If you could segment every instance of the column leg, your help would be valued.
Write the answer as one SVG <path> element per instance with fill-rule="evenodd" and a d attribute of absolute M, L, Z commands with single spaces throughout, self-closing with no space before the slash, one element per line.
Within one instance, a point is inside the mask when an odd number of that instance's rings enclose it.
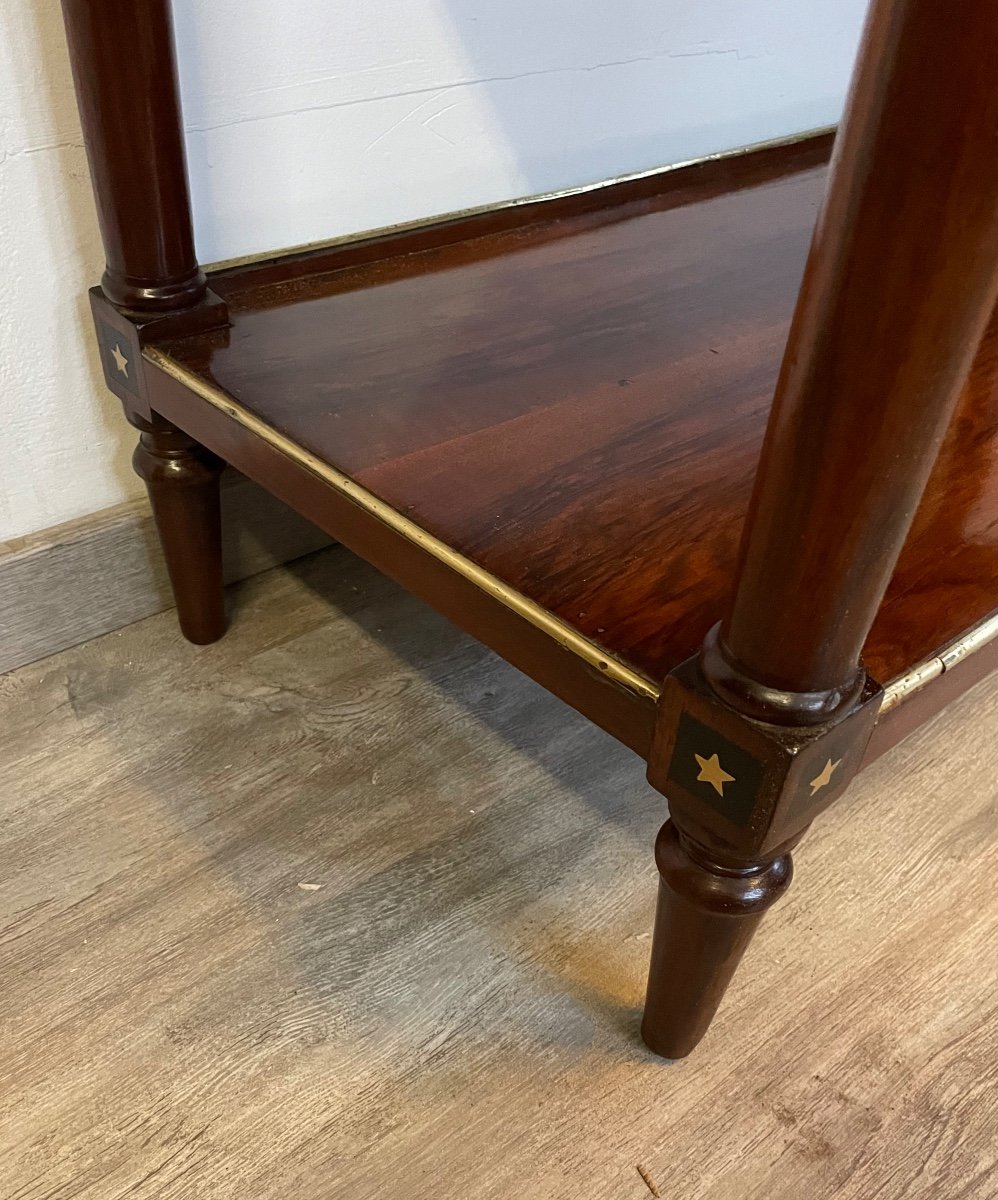
<path fill-rule="evenodd" d="M 207 644 L 219 640 L 226 628 L 222 567 L 219 479 L 224 463 L 184 433 L 156 416 L 153 423 L 132 418 L 140 430 L 140 440 L 133 457 L 133 467 L 146 484 L 171 582 L 181 630 L 187 639 L 196 644 Z"/>
<path fill-rule="evenodd" d="M 789 852 L 763 862 L 735 866 L 713 862 L 670 821 L 663 826 L 656 843 L 656 858 L 660 879 L 647 997 L 641 1032 L 647 1047 L 666 1058 L 675 1059 L 687 1056 L 705 1034 L 740 961 L 767 909 L 783 895 L 792 878 L 792 862 Z"/>
<path fill-rule="evenodd" d="M 993 150 L 998 118 L 998 81 L 987 54 L 998 38 L 998 6 L 991 0 L 965 0 L 958 20 L 934 0 L 873 0 L 790 332 L 746 521 L 729 613 L 709 635 L 700 656 L 676 668 L 663 687 L 647 778 L 667 799 L 680 836 L 666 833 L 658 846 L 663 882 L 645 1037 L 661 1054 L 685 1054 L 702 1033 L 764 908 L 789 880 L 788 849 L 859 771 L 883 694 L 862 668 L 861 655 L 982 336 L 998 299 L 998 159 Z"/>

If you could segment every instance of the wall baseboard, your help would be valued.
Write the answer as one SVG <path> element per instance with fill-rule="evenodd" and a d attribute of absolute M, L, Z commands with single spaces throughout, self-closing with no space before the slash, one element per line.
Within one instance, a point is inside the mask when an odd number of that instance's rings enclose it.
<path fill-rule="evenodd" d="M 167 575 L 149 507 L 141 498 L 0 546 L 0 674 L 134 622 L 173 606 Z M 226 580 L 232 583 L 331 544 L 328 536 L 243 476 L 227 470 L 222 483 L 223 530 Z"/>

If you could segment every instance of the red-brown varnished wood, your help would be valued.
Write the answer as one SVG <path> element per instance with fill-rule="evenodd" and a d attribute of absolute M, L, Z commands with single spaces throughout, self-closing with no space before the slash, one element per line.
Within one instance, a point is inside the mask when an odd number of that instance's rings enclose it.
<path fill-rule="evenodd" d="M 142 312 L 170 310 L 195 304 L 205 295 L 205 280 L 195 256 L 174 50 L 170 0 L 62 0 L 64 20 L 107 265 L 101 286 L 113 303 Z"/>
<path fill-rule="evenodd" d="M 123 402 L 126 414 L 142 433 L 132 464 L 147 486 L 170 576 L 182 631 L 191 642 L 207 643 L 221 636 L 225 627 L 218 484 L 222 461 L 179 429 L 166 423 L 149 405 L 141 370 L 141 347 L 154 328 L 162 337 L 226 324 L 225 304 L 206 290 L 206 279 L 196 260 L 186 168 L 170 0 L 62 0 L 64 20 L 106 262 L 101 288 L 91 298 L 106 383 Z"/>
<path fill-rule="evenodd" d="M 147 364 L 147 381 L 154 408 L 251 478 L 265 483 L 270 491 L 434 607 L 638 753 L 645 756 L 651 740 L 655 711 L 654 700 L 631 690 L 560 645 L 550 635 L 504 606 L 497 598 L 426 551 L 417 543 L 398 534 L 371 512 L 331 487 L 305 464 L 261 438 L 219 407 L 197 401 L 184 385 L 151 364 Z"/>
<path fill-rule="evenodd" d="M 651 1050 L 673 1060 L 688 1055 L 704 1035 L 743 956 L 766 911 L 782 896 L 792 881 L 793 863 L 787 850 L 749 869 L 701 859 L 699 849 L 686 841 L 671 819 L 661 829 L 656 842 L 656 864 L 660 873 L 655 934 L 650 965 L 648 995 L 641 1035 Z"/>
<path fill-rule="evenodd" d="M 793 723 L 821 717 L 822 704 L 803 701 L 802 693 L 820 694 L 835 708 L 860 684 L 859 658 L 998 295 L 998 95 L 991 56 L 982 49 L 998 45 L 998 9 L 991 0 L 967 0 L 953 21 L 929 0 L 876 0 L 871 14 L 789 338 L 747 522 L 732 608 L 719 633 L 717 663 L 706 668 L 719 683 L 728 663 L 746 704 L 765 708 L 764 687 L 800 696 L 775 718 Z M 962 470 L 972 446 L 956 451 Z"/>
<path fill-rule="evenodd" d="M 671 674 L 660 703 L 648 779 L 670 798 L 673 855 L 659 856 L 661 887 L 643 1035 L 659 1053 L 687 1053 L 704 1032 L 751 930 L 727 903 L 720 921 L 714 911 L 735 877 L 756 897 L 753 881 L 839 797 L 863 762 L 882 696 L 863 668 L 861 654 L 998 297 L 998 92 L 988 48 L 998 44 L 998 10 L 991 0 L 968 0 L 956 21 L 930 0 L 874 0 L 792 323 L 743 535 L 730 610 L 704 641 L 703 652 Z"/>
<path fill-rule="evenodd" d="M 790 319 L 824 182 L 826 139 L 696 167 L 608 190 L 602 209 L 578 212 L 566 201 L 549 202 L 547 222 L 505 229 L 494 215 L 458 221 L 460 237 L 434 229 L 213 275 L 211 286 L 228 300 L 233 328 L 168 345 L 175 361 L 227 392 L 271 426 L 355 478 L 419 524 L 656 682 L 692 653 L 728 604 L 740 532 Z M 870 672 L 886 683 L 984 617 L 997 605 L 987 582 L 998 575 L 998 385 L 994 328 L 985 341 L 954 425 L 865 651 Z"/>
<path fill-rule="evenodd" d="M 188 640 L 201 646 L 216 641 L 225 633 L 226 623 L 223 574 L 219 480 L 224 462 L 156 414 L 149 421 L 133 412 L 130 420 L 140 431 L 140 439 L 133 456 L 133 468 L 146 485 L 174 595 L 180 629 Z"/>

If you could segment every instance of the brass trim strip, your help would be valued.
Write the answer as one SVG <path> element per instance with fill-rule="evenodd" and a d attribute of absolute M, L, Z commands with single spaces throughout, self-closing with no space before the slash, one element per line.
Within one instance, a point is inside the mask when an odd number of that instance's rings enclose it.
<path fill-rule="evenodd" d="M 944 670 L 948 670 L 974 652 L 998 637 L 998 613 L 997 611 L 956 640 L 943 650 L 940 655 Z"/>
<path fill-rule="evenodd" d="M 985 619 L 941 650 L 894 681 L 885 688 L 884 700 L 880 710 L 881 714 L 895 707 L 932 680 L 940 676 L 973 653 L 998 638 L 998 611 Z"/>
<path fill-rule="evenodd" d="M 240 405 L 221 389 L 207 382 L 155 347 L 143 349 L 144 358 L 281 453 L 298 463 L 393 530 L 468 580 L 522 618 L 551 637 L 563 647 L 621 686 L 648 700 L 657 701 L 659 694 L 658 686 L 610 655 L 570 626 L 414 523 L 354 480 L 271 428 L 262 420 Z"/>
<path fill-rule="evenodd" d="M 399 534 L 453 570 L 621 686 L 646 699 L 657 702 L 661 689 L 652 681 L 628 667 L 561 620 L 402 515 L 363 486 L 276 431 L 227 395 L 154 347 L 144 348 L 142 357 L 291 459 L 297 462 Z M 941 650 L 886 686 L 879 715 L 887 713 L 934 679 L 998 637 L 998 611 Z"/>
<path fill-rule="evenodd" d="M 943 672 L 942 659 L 933 657 L 917 665 L 885 687 L 883 700 L 879 712 L 880 717 L 891 710 L 916 691 L 932 680 L 940 676 Z"/>
<path fill-rule="evenodd" d="M 646 699 L 657 702 L 661 690 L 654 682 L 630 668 L 561 620 L 408 519 L 363 486 L 276 431 L 222 391 L 188 370 L 156 347 L 145 347 L 142 357 L 291 459 L 297 462 L 399 534 L 452 569 L 621 686 Z M 879 715 L 890 711 L 934 679 L 998 637 L 998 611 L 941 650 L 887 685 Z"/>
<path fill-rule="evenodd" d="M 751 144 L 583 185 L 480 205 L 373 229 L 360 231 L 283 248 L 249 254 L 205 265 L 202 269 L 209 275 L 272 260 L 330 249 L 458 220 L 599 191 L 620 184 L 637 181 L 659 175 L 666 176 L 676 171 L 710 162 L 720 161 L 801 142 L 835 132 L 836 124 L 814 128 L 784 137 Z"/>

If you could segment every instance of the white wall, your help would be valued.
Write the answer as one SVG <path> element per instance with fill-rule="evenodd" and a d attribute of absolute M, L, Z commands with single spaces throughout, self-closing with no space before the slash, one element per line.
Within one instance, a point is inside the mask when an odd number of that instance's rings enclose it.
<path fill-rule="evenodd" d="M 577 0 L 377 0 L 337 5 L 315 0 L 175 0 L 199 254 L 210 261 L 613 176 L 837 121 L 866 0 L 619 0 L 613 4 L 579 4 Z M 0 539 L 10 539 L 118 502 L 139 491 L 128 466 L 132 435 L 100 382 L 84 295 L 103 265 L 56 0 L 4 0 L 0 17 L 0 311 Z"/>

